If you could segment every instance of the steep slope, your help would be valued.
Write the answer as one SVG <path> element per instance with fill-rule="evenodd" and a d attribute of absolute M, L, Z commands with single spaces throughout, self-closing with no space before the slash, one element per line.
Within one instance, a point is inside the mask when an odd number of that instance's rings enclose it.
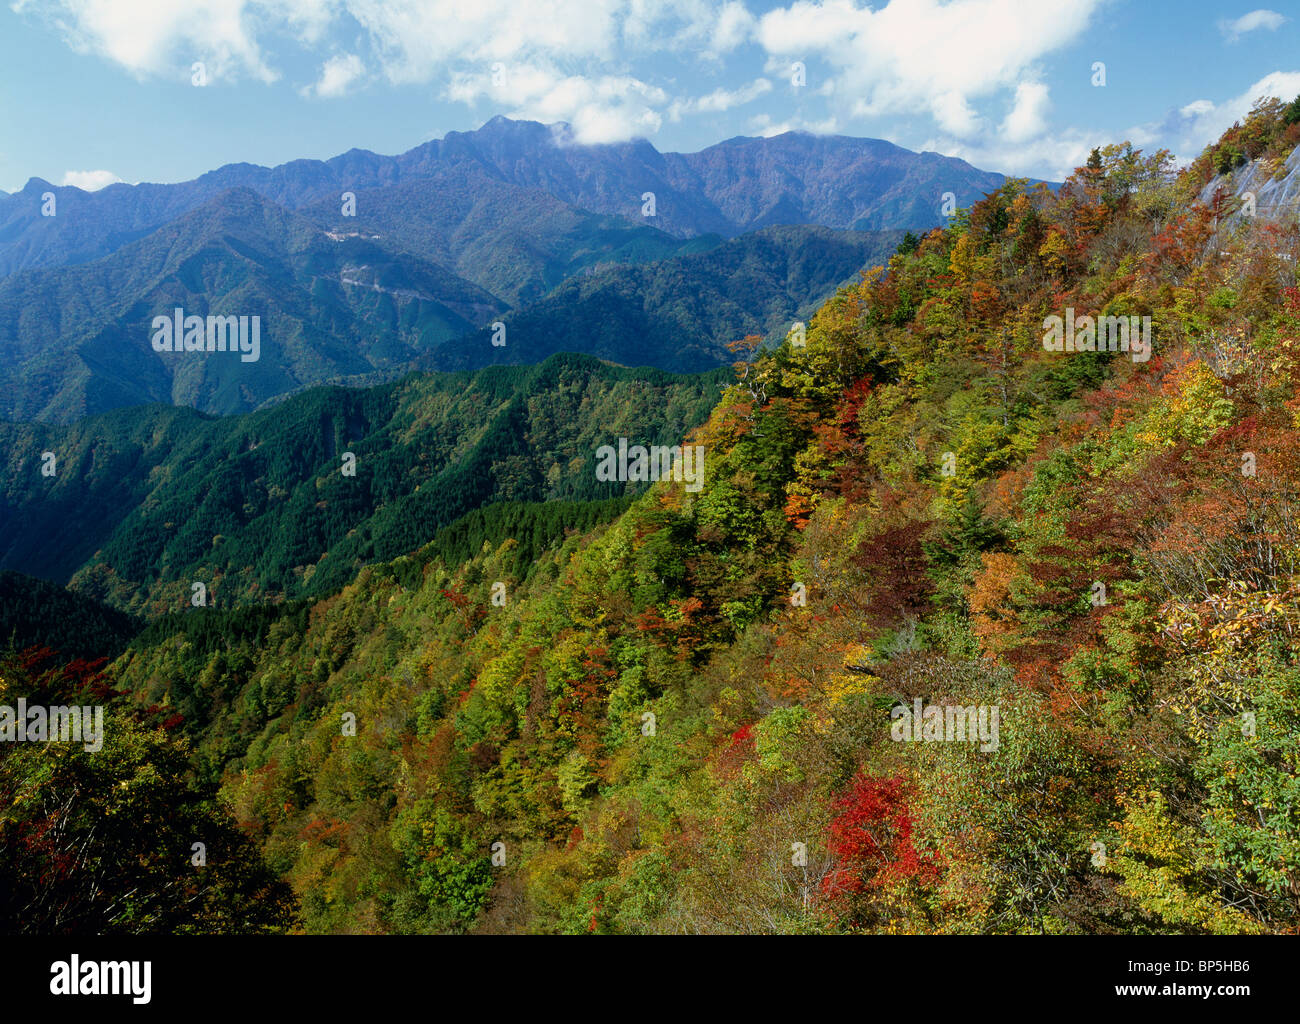
<path fill-rule="evenodd" d="M 0 566 L 63 582 L 72 577 L 74 589 L 127 609 L 154 613 L 186 607 L 199 580 L 219 606 L 329 592 L 350 579 L 361 565 L 406 553 L 426 542 L 433 531 L 484 505 L 499 501 L 585 501 L 634 494 L 642 485 L 601 483 L 590 457 L 596 446 L 629 436 L 645 443 L 674 443 L 705 416 L 722 388 L 719 373 L 691 378 L 605 366 L 590 357 L 562 356 L 525 369 L 490 369 L 471 375 L 425 375 L 366 390 L 316 389 L 249 416 L 215 419 L 188 410 L 146 407 L 86 419 L 68 427 L 0 424 L 5 473 L 0 492 Z"/>
<path fill-rule="evenodd" d="M 1204 184 L 1198 196 L 1202 204 L 1214 207 L 1220 216 L 1230 222 L 1239 222 L 1245 217 L 1292 223 L 1300 216 L 1300 144 L 1300 102 L 1300 98 L 1288 106 L 1277 100 L 1266 100 L 1255 108 L 1243 123 L 1236 125 L 1198 159 L 1192 171 Z"/>
<path fill-rule="evenodd" d="M 771 138 L 735 138 L 692 154 L 666 154 L 667 176 L 677 189 L 702 192 L 725 218 L 732 234 L 773 225 L 812 224 L 855 230 L 890 229 L 928 229 L 940 223 L 945 193 L 950 192 L 963 207 L 1003 184 L 1004 175 L 979 171 L 962 161 L 930 152 L 914 153 L 882 140 L 788 132 Z"/>
<path fill-rule="evenodd" d="M 335 377 L 406 368 L 418 353 L 494 318 L 507 308 L 488 293 L 434 264 L 389 247 L 377 237 L 335 237 L 246 189 L 236 189 L 98 262 L 74 267 L 19 273 L 0 282 L 0 369 L 11 384 L 0 396 L 0 417 L 62 422 L 118 406 L 162 401 L 219 413 L 239 412 L 297 387 Z M 189 314 L 260 317 L 259 352 L 156 352 L 152 347 L 154 317 L 171 317 L 176 307 Z"/>
<path fill-rule="evenodd" d="M 646 362 L 674 372 L 698 372 L 729 361 L 728 343 L 750 334 L 780 341 L 796 322 L 807 317 L 842 284 L 895 249 L 901 232 L 841 232 L 815 227 L 768 228 L 733 239 L 706 252 L 676 256 L 658 263 L 604 269 L 572 278 L 533 305 L 503 317 L 506 344 L 494 346 L 488 329 L 441 345 L 430 358 L 438 369 L 467 369 L 495 363 L 528 364 L 560 351 L 580 351 L 623 364 Z"/>
<path fill-rule="evenodd" d="M 121 406 L 161 401 L 222 415 L 249 411 L 318 384 L 371 385 L 416 369 L 473 369 L 496 363 L 536 362 L 562 350 L 587 353 L 629 365 L 650 365 L 676 372 L 706 370 L 728 362 L 726 343 L 754 332 L 776 339 L 842 282 L 893 247 L 897 232 L 858 233 L 808 227 L 769 229 L 720 244 L 718 238 L 679 241 L 655 229 L 575 211 L 545 194 L 483 179 L 481 173 L 446 173 L 432 203 L 425 187 L 396 186 L 357 197 L 364 217 L 340 218 L 332 205 L 294 214 L 244 188 L 235 189 L 94 264 L 18 273 L 0 282 L 0 382 L 0 418 L 63 423 Z M 154 318 L 172 318 L 179 307 L 188 316 L 258 317 L 258 352 L 155 352 Z M 518 303 L 548 293 L 509 319 L 508 304 L 481 284 Z M 505 346 L 486 325 L 500 321 L 508 326 Z"/>
<path fill-rule="evenodd" d="M 703 490 L 661 481 L 620 517 L 518 569 L 508 535 L 460 565 L 449 552 L 366 568 L 342 592 L 260 638 L 244 629 L 196 650 L 204 617 L 187 617 L 127 651 L 113 672 L 140 700 L 195 709 L 184 724 L 238 820 L 297 892 L 308 932 L 1059 933 L 1203 934 L 1292 933 L 1299 923 L 1300 537 L 1294 515 L 1300 496 L 1300 283 L 1274 257 L 1294 252 L 1300 232 L 1262 222 L 1229 232 L 1196 199 L 1198 175 L 1175 175 L 1166 159 L 1114 146 L 1073 176 L 1060 195 L 1010 184 L 828 302 L 810 322 L 806 346 L 761 353 L 691 439 L 706 450 Z M 1147 342 L 1135 352 L 1051 347 L 1049 317 L 1137 316 Z"/>
<path fill-rule="evenodd" d="M 354 214 L 345 217 L 336 198 L 304 208 L 302 214 L 337 233 L 376 233 L 408 251 L 441 264 L 516 308 L 537 299 L 571 276 L 605 264 L 646 263 L 666 258 L 682 251 L 697 251 L 721 241 L 713 237 L 685 243 L 643 222 L 638 224 L 619 217 L 593 214 L 570 205 L 537 188 L 525 188 L 499 180 L 477 163 L 459 163 L 436 169 L 430 178 L 355 192 Z"/>
<path fill-rule="evenodd" d="M 116 657 L 145 626 L 142 622 L 128 615 L 43 580 L 8 571 L 0 571 L 0 647 L 23 651 L 29 648 L 48 648 L 65 658 L 83 658 Z"/>

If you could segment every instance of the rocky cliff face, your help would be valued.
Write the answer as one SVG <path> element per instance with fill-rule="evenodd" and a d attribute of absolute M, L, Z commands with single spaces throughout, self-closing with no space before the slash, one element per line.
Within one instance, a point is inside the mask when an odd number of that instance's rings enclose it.
<path fill-rule="evenodd" d="M 1243 202 L 1243 207 L 1232 214 L 1231 219 L 1235 220 L 1243 216 L 1247 194 L 1254 195 L 1255 216 L 1275 221 L 1294 222 L 1300 212 L 1300 147 L 1296 147 L 1282 163 L 1275 158 L 1256 159 L 1225 175 L 1218 175 L 1205 185 L 1198 198 L 1203 203 L 1210 204 L 1217 189 L 1222 188 Z"/>

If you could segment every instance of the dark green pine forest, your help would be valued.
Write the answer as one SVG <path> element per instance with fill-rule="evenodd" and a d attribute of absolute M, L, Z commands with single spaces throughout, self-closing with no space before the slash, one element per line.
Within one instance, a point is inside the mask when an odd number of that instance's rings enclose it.
<path fill-rule="evenodd" d="M 313 389 L 255 414 L 220 418 L 177 407 L 154 406 L 114 411 L 66 426 L 0 423 L 6 462 L 0 501 L 0 567 L 70 583 L 74 592 L 152 617 L 189 606 L 194 581 L 202 582 L 218 607 L 336 592 L 364 565 L 412 552 L 447 526 L 491 502 L 593 502 L 624 497 L 645 485 L 600 483 L 592 471 L 591 454 L 599 445 L 628 436 L 647 444 L 672 444 L 705 419 L 722 392 L 729 370 L 682 377 L 651 369 L 631 370 L 572 354 L 555 356 L 535 366 L 490 368 L 470 374 L 418 374 L 374 389 Z M 53 476 L 45 476 L 46 452 L 53 453 Z"/>

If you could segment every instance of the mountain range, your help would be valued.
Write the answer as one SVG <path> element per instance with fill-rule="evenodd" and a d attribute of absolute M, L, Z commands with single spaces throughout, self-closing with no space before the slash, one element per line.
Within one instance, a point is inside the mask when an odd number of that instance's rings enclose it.
<path fill-rule="evenodd" d="M 728 237 L 771 225 L 807 223 L 846 229 L 927 229 L 941 224 L 942 194 L 950 191 L 962 207 L 1001 185 L 1005 177 L 932 152 L 914 153 L 886 141 L 792 132 L 769 138 L 736 137 L 691 154 L 661 153 L 645 139 L 611 145 L 574 144 L 569 127 L 495 117 L 475 132 L 452 132 L 393 157 L 355 149 L 326 161 L 297 160 L 272 168 L 243 163 L 229 164 L 187 182 L 175 184 L 114 184 L 93 193 L 32 178 L 23 189 L 0 199 L 0 277 L 27 268 L 85 262 L 101 257 L 232 188 L 245 187 L 292 210 L 324 202 L 339 203 L 343 190 L 358 195 L 358 217 L 367 216 L 364 191 L 438 180 L 449 172 L 470 169 L 500 183 L 541 191 L 570 206 L 643 224 L 643 193 L 656 193 L 654 226 L 679 239 L 713 233 Z M 41 216 L 43 193 L 56 197 L 56 216 Z"/>
<path fill-rule="evenodd" d="M 475 369 L 490 364 L 535 362 L 557 351 L 577 351 L 624 363 L 688 373 L 725 364 L 728 342 L 752 333 L 776 342 L 865 266 L 886 260 L 907 228 L 936 225 L 943 192 L 968 203 L 1004 179 L 932 153 L 915 154 L 883 141 L 791 134 L 768 139 L 736 138 L 694 154 L 659 153 L 646 141 L 604 146 L 575 145 L 562 127 L 496 118 L 474 133 L 453 133 L 393 158 L 355 150 L 329 161 L 297 161 L 271 169 L 236 163 L 177 185 L 113 185 L 91 194 L 34 180 L 0 207 L 0 418 L 64 423 L 122 406 L 161 402 L 218 414 L 244 413 L 316 384 L 376 385 L 417 369 Z M 151 324 L 179 309 L 187 316 L 257 316 L 262 346 L 256 362 L 227 355 L 153 351 Z"/>
<path fill-rule="evenodd" d="M 375 384 L 418 368 L 474 369 L 497 362 L 530 363 L 560 351 L 586 352 L 631 365 L 649 365 L 682 372 L 714 368 L 727 361 L 726 342 L 748 333 L 779 335 L 865 265 L 886 257 L 898 240 L 897 232 L 838 232 L 812 227 L 769 229 L 647 265 L 589 267 L 511 318 L 507 303 L 439 262 L 422 258 L 365 229 L 345 234 L 324 228 L 240 187 L 94 263 L 24 272 L 0 281 L 0 375 L 14 385 L 0 392 L 0 417 L 65 423 L 117 407 L 162 402 L 219 414 L 242 413 L 305 387 L 324 383 Z M 256 361 L 231 353 L 154 352 L 151 322 L 178 309 L 191 316 L 255 314 L 261 324 Z M 636 237 L 617 226 L 598 230 L 616 243 L 673 251 L 684 247 L 658 232 Z M 567 265 L 583 262 L 576 243 L 558 240 L 573 222 L 564 217 L 551 236 Z M 521 276 L 544 277 L 546 261 L 511 263 Z M 496 346 L 484 324 L 505 322 L 504 344 Z"/>

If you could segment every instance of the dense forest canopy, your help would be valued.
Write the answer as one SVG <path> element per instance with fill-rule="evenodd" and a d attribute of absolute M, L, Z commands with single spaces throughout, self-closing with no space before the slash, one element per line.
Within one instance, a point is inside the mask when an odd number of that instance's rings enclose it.
<path fill-rule="evenodd" d="M 1058 192 L 1012 179 L 938 229 L 906 238 L 892 257 L 826 302 L 800 337 L 771 350 L 741 342 L 736 376 L 708 417 L 673 440 L 705 447 L 707 472 L 700 493 L 663 479 L 619 508 L 504 507 L 352 574 L 336 593 L 271 609 L 175 616 L 143 632 L 113 663 L 66 673 L 12 653 L 0 668 L 7 694 L 91 685 L 112 688 L 124 760 L 112 767 L 73 752 L 52 768 L 29 751 L 2 754 L 0 830 L 72 876 L 48 809 L 22 795 L 75 774 L 116 795 L 117 772 L 151 773 L 148 792 L 123 781 L 123 801 L 170 799 L 227 843 L 188 927 L 354 932 L 1282 933 L 1300 928 L 1300 291 L 1296 218 L 1243 217 L 1231 174 L 1266 164 L 1277 176 L 1300 139 L 1300 105 L 1264 102 L 1187 170 L 1128 145 L 1100 146 Z M 1045 323 L 1068 314 L 1076 325 L 1103 317 L 1150 318 L 1150 359 L 1110 351 L 1045 349 Z M 160 927 L 154 903 L 107 911 L 89 895 L 87 920 L 130 931 Z M 178 818 L 160 813 L 141 856 L 186 857 L 170 836 Z M 969 734 L 953 739 L 951 709 L 971 709 Z M 64 910 L 43 918 L 77 928 Z"/>
<path fill-rule="evenodd" d="M 68 426 L 0 424 L 5 475 L 0 483 L 0 567 L 51 579 L 129 612 L 156 615 L 189 607 L 194 582 L 205 585 L 205 606 L 228 607 L 332 593 L 349 581 L 361 566 L 411 552 L 431 540 L 439 529 L 495 502 L 587 502 L 628 496 L 644 489 L 644 482 L 600 483 L 582 456 L 611 437 L 634 436 L 648 443 L 671 443 L 706 417 L 722 392 L 728 370 L 690 376 L 611 366 L 588 356 L 560 353 L 535 366 L 489 368 L 473 374 L 415 374 L 391 385 L 361 390 L 316 388 L 262 412 L 223 419 L 159 405 L 115 411 Z"/>

